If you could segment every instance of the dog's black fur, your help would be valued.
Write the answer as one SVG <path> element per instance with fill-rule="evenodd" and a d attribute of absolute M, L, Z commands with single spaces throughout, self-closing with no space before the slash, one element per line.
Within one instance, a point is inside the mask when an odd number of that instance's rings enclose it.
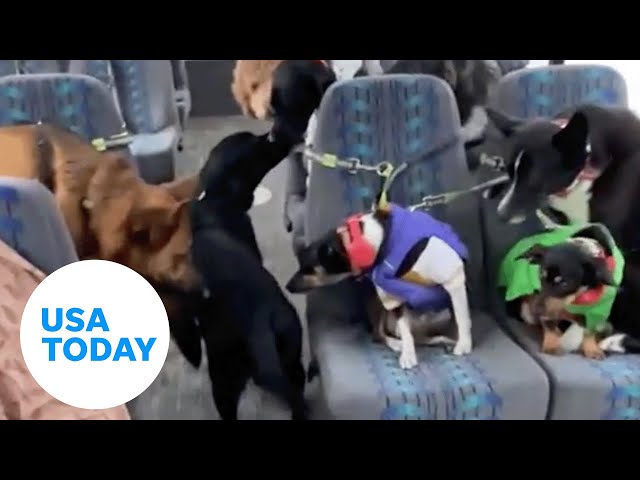
<path fill-rule="evenodd" d="M 541 292 L 544 296 L 562 299 L 577 293 L 583 286 L 589 289 L 604 285 L 614 285 L 613 277 L 604 260 L 590 255 L 573 243 L 562 243 L 562 244 L 546 247 L 541 245 L 537 245 L 519 257 L 540 266 L 541 276 Z"/>
<path fill-rule="evenodd" d="M 513 181 L 515 161 L 519 154 L 524 151 L 518 173 L 518 183 L 508 208 L 501 212 L 501 217 L 506 221 L 518 214 L 531 214 L 537 209 L 546 206 L 547 197 L 569 186 L 590 159 L 590 164 L 603 172 L 593 185 L 590 205 L 591 221 L 606 224 L 622 251 L 628 252 L 640 247 L 640 144 L 640 120 L 629 109 L 583 105 L 570 112 L 563 112 L 557 118 L 570 118 L 564 129 L 548 119 L 521 121 L 489 110 L 493 125 L 497 127 L 498 135 L 477 148 L 470 157 L 471 168 L 478 166 L 479 151 L 501 156 L 504 160 L 508 172 Z M 506 183 L 490 190 L 489 197 L 503 196 L 511 183 Z M 589 143 L 591 153 L 586 149 Z"/>
<path fill-rule="evenodd" d="M 518 174 L 518 182 L 508 206 L 500 214 L 504 222 L 519 214 L 532 214 L 535 210 L 547 207 L 547 197 L 569 186 L 588 161 L 603 173 L 592 184 L 590 203 L 590 221 L 602 223 L 607 226 L 625 257 L 625 267 L 622 286 L 612 312 L 610 320 L 615 330 L 627 334 L 623 342 L 628 351 L 638 351 L 638 346 L 633 338 L 640 338 L 640 327 L 634 307 L 640 295 L 640 146 L 640 120 L 629 109 L 586 105 L 558 114 L 557 118 L 570 119 L 564 129 L 549 119 L 521 120 L 493 110 L 488 111 L 492 129 L 487 135 L 486 142 L 467 153 L 471 170 L 479 166 L 482 153 L 503 158 L 507 172 L 513 182 L 516 159 L 522 153 Z M 489 198 L 505 196 L 512 182 L 492 188 L 488 193 Z M 550 211 L 553 219 L 562 223 L 566 218 L 559 212 Z"/>
<path fill-rule="evenodd" d="M 222 140 L 212 151 L 200 174 L 200 195 L 191 207 L 193 242 L 191 250 L 193 261 L 210 293 L 210 297 L 200 299 L 197 305 L 199 330 L 184 329 L 180 348 L 195 367 L 199 364 L 200 335 L 205 341 L 214 401 L 222 419 L 236 419 L 239 399 L 250 377 L 257 385 L 277 395 L 289 404 L 293 419 L 306 419 L 307 411 L 304 396 L 305 373 L 302 364 L 302 327 L 295 309 L 283 294 L 276 280 L 262 265 L 262 258 L 248 212 L 253 202 L 253 193 L 266 174 L 288 155 L 293 147 L 302 141 L 309 119 L 331 82 L 331 75 L 309 62 L 288 61 L 282 63 L 274 74 L 272 101 L 274 124 L 269 134 L 257 135 L 247 132 L 236 133 Z M 191 331 L 191 341 L 185 340 Z"/>
<path fill-rule="evenodd" d="M 262 259 L 248 212 L 252 204 L 253 192 L 264 175 L 288 154 L 290 147 L 289 143 L 271 142 L 266 135 L 256 137 L 252 133 L 244 132 L 226 138 L 213 150 L 201 174 L 204 198 L 193 203 L 191 215 L 193 235 L 192 253 L 194 262 L 212 296 L 208 303 L 210 315 L 200 316 L 202 335 L 205 340 L 214 399 L 222 419 L 235 419 L 240 396 L 249 378 L 253 378 L 257 385 L 277 395 L 289 404 L 294 419 L 305 419 L 304 388 L 305 373 L 301 362 L 302 346 L 302 329 L 297 313 L 281 291 L 277 281 L 262 265 Z"/>

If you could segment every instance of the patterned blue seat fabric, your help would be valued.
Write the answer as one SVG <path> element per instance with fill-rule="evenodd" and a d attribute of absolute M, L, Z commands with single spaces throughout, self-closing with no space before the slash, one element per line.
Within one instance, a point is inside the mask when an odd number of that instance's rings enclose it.
<path fill-rule="evenodd" d="M 506 318 L 505 325 L 526 349 L 542 363 L 549 374 L 554 398 L 549 415 L 550 419 L 620 419 L 629 418 L 640 419 L 640 405 L 636 393 L 640 387 L 640 357 L 635 355 L 613 356 L 601 362 L 591 361 L 578 354 L 555 357 L 540 353 L 541 340 L 538 332 L 516 320 Z M 573 106 L 588 102 L 614 106 L 627 106 L 627 90 L 623 77 L 610 67 L 587 65 L 571 65 L 534 68 L 513 73 L 503 79 L 496 96 L 496 106 L 510 115 L 525 118 L 553 116 Z M 495 285 L 496 269 L 508 248 L 519 239 L 541 230 L 541 225 L 533 217 L 520 226 L 505 225 L 499 221 L 496 214 L 497 201 L 485 201 L 483 216 L 483 232 L 488 273 L 491 277 L 491 284 Z M 502 310 L 502 302 L 496 302 L 497 309 Z"/>
<path fill-rule="evenodd" d="M 397 355 L 381 345 L 374 344 L 362 321 L 362 305 L 358 294 L 361 284 L 354 282 L 310 293 L 307 300 L 307 314 L 312 352 L 319 364 L 322 402 L 332 419 L 543 419 L 547 411 L 548 385 L 546 375 L 535 362 L 499 329 L 493 319 L 481 312 L 486 303 L 482 240 L 480 236 L 479 205 L 476 198 L 468 198 L 431 211 L 435 216 L 451 223 L 465 240 L 471 253 L 468 271 L 474 323 L 473 328 L 475 348 L 471 355 L 462 357 L 445 354 L 441 348 L 419 348 L 420 367 L 406 372 L 399 368 Z M 412 166 L 396 180 L 391 192 L 393 201 L 407 205 L 417 203 L 426 194 L 468 187 L 471 181 L 459 136 L 460 124 L 454 98 L 444 81 L 429 76 L 387 75 L 341 82 L 328 89 L 319 110 L 314 145 L 317 150 L 345 157 L 359 157 L 366 165 L 390 160 L 394 165 L 408 160 Z M 379 186 L 378 176 L 365 174 L 353 175 L 313 164 L 307 200 L 306 225 L 308 240 L 313 240 L 335 226 L 348 214 L 369 208 Z"/>
<path fill-rule="evenodd" d="M 27 260 L 46 274 L 51 273 L 61 267 L 78 260 L 72 240 L 59 210 L 56 205 L 52 194 L 39 182 L 35 180 L 6 177 L 0 177 L 0 238 Z"/>
<path fill-rule="evenodd" d="M 13 75 L 0 78 L 0 126 L 19 123 L 45 121 L 63 126 L 77 133 L 88 141 L 98 137 L 108 137 L 121 133 L 124 129 L 124 121 L 118 112 L 107 87 L 99 81 L 88 76 L 71 74 L 41 74 L 37 75 Z"/>

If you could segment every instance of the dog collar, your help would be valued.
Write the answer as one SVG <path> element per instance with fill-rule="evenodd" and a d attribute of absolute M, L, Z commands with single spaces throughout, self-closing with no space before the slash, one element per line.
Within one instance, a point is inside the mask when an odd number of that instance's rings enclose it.
<path fill-rule="evenodd" d="M 602 172 L 592 166 L 590 145 L 588 142 L 586 146 L 587 153 L 587 157 L 585 161 L 585 167 L 581 170 L 573 181 L 569 186 L 552 195 L 556 197 L 565 198 L 577 189 L 581 189 L 586 192 L 590 190 L 593 183 L 600 176 Z M 552 122 L 562 128 L 566 127 L 568 123 L 568 119 L 561 118 L 552 120 Z"/>

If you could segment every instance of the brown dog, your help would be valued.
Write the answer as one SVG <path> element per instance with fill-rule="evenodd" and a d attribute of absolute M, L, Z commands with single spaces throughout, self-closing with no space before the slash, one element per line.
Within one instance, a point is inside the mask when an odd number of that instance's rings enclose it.
<path fill-rule="evenodd" d="M 249 117 L 266 120 L 269 116 L 271 96 L 272 80 L 273 73 L 277 67 L 284 60 L 237 60 L 233 73 L 233 78 L 231 89 L 233 95 L 236 101 L 241 108 L 244 115 Z"/>
<path fill-rule="evenodd" d="M 179 196 L 190 197 L 195 187 L 194 179 L 173 182 L 167 187 L 147 184 L 140 178 L 125 157 L 114 151 L 99 152 L 77 135 L 50 124 L 12 126 L 0 128 L 0 150 L 4 158 L 0 165 L 0 175 L 38 179 L 52 191 L 70 232 L 80 258 L 97 258 L 114 261 L 132 268 L 153 283 L 171 285 L 185 290 L 197 287 L 198 278 L 189 261 L 190 230 L 186 209 L 186 198 L 178 200 Z"/>

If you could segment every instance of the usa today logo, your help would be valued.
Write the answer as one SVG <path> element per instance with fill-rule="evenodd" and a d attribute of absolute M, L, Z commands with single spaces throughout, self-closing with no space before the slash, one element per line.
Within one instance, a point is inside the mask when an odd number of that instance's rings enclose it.
<path fill-rule="evenodd" d="M 145 391 L 161 371 L 167 356 L 170 338 L 167 314 L 161 299 L 153 287 L 138 273 L 117 263 L 99 260 L 88 260 L 70 264 L 54 272 L 43 280 L 31 295 L 23 312 L 20 335 L 21 347 L 25 362 L 32 376 L 45 391 L 58 400 L 74 407 L 86 409 L 106 409 L 127 403 Z"/>

